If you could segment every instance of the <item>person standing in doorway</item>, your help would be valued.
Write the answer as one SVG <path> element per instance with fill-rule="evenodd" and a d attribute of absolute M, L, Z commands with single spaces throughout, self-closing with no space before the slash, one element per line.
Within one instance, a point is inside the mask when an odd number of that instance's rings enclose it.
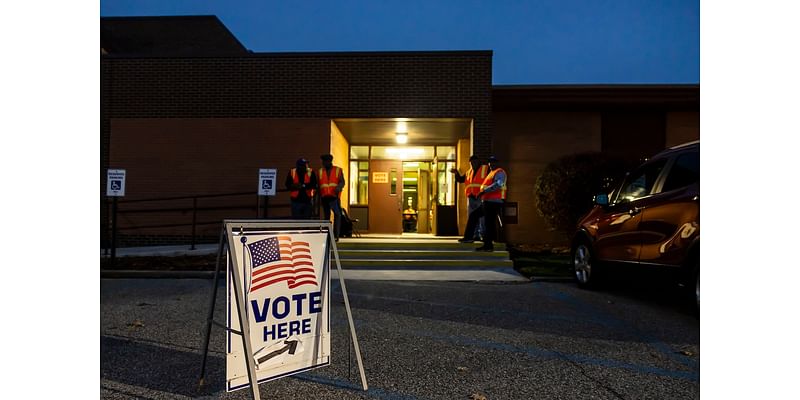
<path fill-rule="evenodd" d="M 285 184 L 286 188 L 290 191 L 291 203 L 291 213 L 293 219 L 310 219 L 312 215 L 312 202 L 317 184 L 317 178 L 313 171 L 308 166 L 308 160 L 301 158 L 296 161 L 296 167 L 291 169 L 286 179 Z"/>
<path fill-rule="evenodd" d="M 465 183 L 465 193 L 468 203 L 468 217 L 477 209 L 481 207 L 481 202 L 478 198 L 481 185 L 488 174 L 488 166 L 482 163 L 477 156 L 473 155 L 469 158 L 470 167 L 465 176 L 461 175 L 455 167 L 450 171 L 455 174 L 455 180 L 459 183 Z M 477 240 L 481 240 L 485 232 L 485 217 L 480 217 L 478 223 L 473 231 L 465 230 L 463 237 L 459 242 L 464 243 L 471 243 Z"/>
<path fill-rule="evenodd" d="M 333 158 L 332 154 L 324 154 L 321 157 L 323 167 L 318 170 L 319 180 L 319 191 L 324 213 L 324 219 L 329 220 L 332 211 L 334 215 L 334 237 L 337 242 L 339 238 L 341 222 L 341 212 L 340 195 L 343 190 L 345 183 L 341 167 L 334 166 L 332 162 Z"/>
<path fill-rule="evenodd" d="M 493 241 L 496 240 L 497 234 L 496 223 L 503 205 L 506 198 L 507 186 L 507 174 L 499 165 L 498 159 L 494 156 L 490 156 L 488 162 L 490 171 L 481 186 L 477 197 L 481 200 L 481 207 L 476 210 L 469 217 L 466 229 L 466 232 L 470 232 L 476 225 L 481 216 L 485 217 L 486 231 L 483 240 L 483 245 L 475 250 L 489 252 L 493 251 Z"/>

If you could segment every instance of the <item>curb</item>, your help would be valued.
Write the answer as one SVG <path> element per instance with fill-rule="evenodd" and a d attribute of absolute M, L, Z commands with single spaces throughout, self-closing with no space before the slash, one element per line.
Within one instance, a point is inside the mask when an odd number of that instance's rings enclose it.
<path fill-rule="evenodd" d="M 129 270 L 100 270 L 100 279 L 212 279 L 214 276 L 214 271 L 163 271 Z M 226 274 L 222 271 L 219 276 L 224 279 Z"/>

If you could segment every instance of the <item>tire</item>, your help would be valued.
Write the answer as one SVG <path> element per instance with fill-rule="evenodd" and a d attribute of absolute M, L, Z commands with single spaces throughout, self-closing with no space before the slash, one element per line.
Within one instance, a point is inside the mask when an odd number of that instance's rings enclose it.
<path fill-rule="evenodd" d="M 585 241 L 579 241 L 573 247 L 571 255 L 571 261 L 575 280 L 579 287 L 588 289 L 598 287 L 598 269 L 594 259 L 592 247 Z"/>

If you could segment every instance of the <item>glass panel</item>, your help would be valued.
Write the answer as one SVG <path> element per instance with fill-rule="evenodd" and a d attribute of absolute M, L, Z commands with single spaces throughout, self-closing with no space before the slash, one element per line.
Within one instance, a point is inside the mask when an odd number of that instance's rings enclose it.
<path fill-rule="evenodd" d="M 662 192 L 666 192 L 688 186 L 699 182 L 700 177 L 699 152 L 693 152 L 678 156 L 675 162 L 671 168 L 663 187 Z"/>
<path fill-rule="evenodd" d="M 390 185 L 390 195 L 396 195 L 397 193 L 397 170 L 393 167 L 390 171 L 389 175 Z"/>
<path fill-rule="evenodd" d="M 439 161 L 438 166 L 437 176 L 438 192 L 437 204 L 441 205 L 446 205 L 448 206 L 455 205 L 455 187 L 456 183 L 454 178 L 454 174 L 450 173 L 450 169 L 455 167 L 455 162 L 451 161 L 443 162 Z"/>
<path fill-rule="evenodd" d="M 626 178 L 616 199 L 617 203 L 628 202 L 650 195 L 653 187 L 667 160 L 660 160 L 644 166 L 632 173 Z"/>
<path fill-rule="evenodd" d="M 456 148 L 453 146 L 436 146 L 436 155 L 439 160 L 456 160 Z"/>
<path fill-rule="evenodd" d="M 362 162 L 350 161 L 350 177 L 349 182 L 350 204 L 355 205 L 366 205 L 368 200 L 367 198 L 368 188 L 368 162 Z"/>
<path fill-rule="evenodd" d="M 408 160 L 430 160 L 434 158 L 434 146 L 372 146 L 372 159 Z"/>
<path fill-rule="evenodd" d="M 350 146 L 350 159 L 354 160 L 358 159 L 367 160 L 369 159 L 369 146 Z"/>

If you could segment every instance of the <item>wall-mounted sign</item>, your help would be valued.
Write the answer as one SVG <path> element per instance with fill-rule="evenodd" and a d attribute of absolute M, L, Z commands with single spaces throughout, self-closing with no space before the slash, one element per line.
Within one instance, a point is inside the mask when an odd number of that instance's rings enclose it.
<path fill-rule="evenodd" d="M 258 194 L 261 196 L 276 196 L 276 181 L 277 169 L 259 169 L 259 187 Z"/>
<path fill-rule="evenodd" d="M 388 183 L 388 173 L 386 172 L 373 172 L 373 177 L 372 182 L 375 183 Z"/>
<path fill-rule="evenodd" d="M 125 182 L 126 170 L 122 169 L 108 169 L 107 172 L 107 197 L 124 197 L 125 193 Z"/>

